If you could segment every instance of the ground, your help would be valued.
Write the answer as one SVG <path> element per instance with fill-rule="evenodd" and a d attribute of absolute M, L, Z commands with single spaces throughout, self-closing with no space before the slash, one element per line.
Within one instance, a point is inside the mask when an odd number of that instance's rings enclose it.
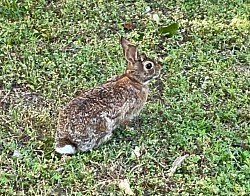
<path fill-rule="evenodd" d="M 134 195 L 248 195 L 250 191 L 250 76 L 250 14 L 250 3 L 242 0 L 230 1 L 175 1 L 171 0 L 124 2 L 104 1 L 59 0 L 55 1 L 35 0 L 0 1 L 0 163 L 0 195 L 124 195 L 125 191 L 118 185 L 123 180 L 127 180 Z M 87 89 L 100 84 L 110 77 L 123 71 L 126 66 L 119 43 L 120 36 L 124 36 L 139 45 L 139 49 L 159 59 L 163 68 L 161 77 L 150 84 L 150 93 L 148 103 L 140 115 L 126 128 L 117 129 L 111 141 L 88 153 L 82 153 L 72 156 L 62 156 L 54 152 L 53 146 L 58 110 L 82 90 Z M 178 22 L 179 28 L 177 34 L 170 38 L 160 33 L 159 28 Z M 169 170 L 177 157 L 188 155 L 170 176 Z"/>

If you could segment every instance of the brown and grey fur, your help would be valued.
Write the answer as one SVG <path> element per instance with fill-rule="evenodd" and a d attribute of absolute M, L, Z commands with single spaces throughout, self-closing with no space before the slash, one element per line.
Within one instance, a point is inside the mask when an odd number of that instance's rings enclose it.
<path fill-rule="evenodd" d="M 147 100 L 148 92 L 148 82 L 155 77 L 159 76 L 161 67 L 157 63 L 150 59 L 144 54 L 139 54 L 137 51 L 137 47 L 133 45 L 127 40 L 125 38 L 121 38 L 121 45 L 123 49 L 123 52 L 128 64 L 124 73 L 113 77 L 99 87 L 96 87 L 81 94 L 68 103 L 59 113 L 57 132 L 55 140 L 55 147 L 57 152 L 61 154 L 74 154 L 77 149 L 81 151 L 88 151 L 98 146 L 111 138 L 113 130 L 122 125 L 126 124 L 129 120 L 138 115 Z M 151 64 L 153 68 L 147 69 L 150 67 L 149 64 Z"/>

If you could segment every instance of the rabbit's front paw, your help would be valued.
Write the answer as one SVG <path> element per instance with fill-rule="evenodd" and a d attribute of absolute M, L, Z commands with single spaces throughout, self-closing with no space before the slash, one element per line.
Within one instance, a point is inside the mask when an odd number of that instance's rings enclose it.
<path fill-rule="evenodd" d="M 120 128 L 125 129 L 129 127 L 130 123 L 130 121 L 128 120 L 126 121 L 125 121 L 120 124 Z"/>

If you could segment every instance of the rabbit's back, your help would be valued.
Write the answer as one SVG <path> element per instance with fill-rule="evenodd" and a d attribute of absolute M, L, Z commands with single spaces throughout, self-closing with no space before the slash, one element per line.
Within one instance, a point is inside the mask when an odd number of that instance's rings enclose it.
<path fill-rule="evenodd" d="M 132 118 L 140 112 L 147 98 L 148 89 L 144 87 L 138 86 L 132 83 L 130 84 L 129 80 L 125 77 L 117 81 L 108 82 L 100 87 L 95 88 L 85 92 L 71 101 L 64 109 L 60 111 L 58 125 L 58 132 L 57 137 L 59 142 L 65 138 L 77 146 L 81 151 L 87 151 L 96 146 L 98 146 L 110 138 L 114 129 L 121 124 Z"/>

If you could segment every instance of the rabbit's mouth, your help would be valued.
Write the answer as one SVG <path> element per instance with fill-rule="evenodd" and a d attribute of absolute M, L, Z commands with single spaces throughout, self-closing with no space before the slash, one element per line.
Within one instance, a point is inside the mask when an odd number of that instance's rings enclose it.
<path fill-rule="evenodd" d="M 160 76 L 160 72 L 156 72 L 155 74 L 147 78 L 143 83 L 143 84 L 147 84 L 153 79 L 155 79 L 159 77 Z"/>
<path fill-rule="evenodd" d="M 153 78 L 158 78 L 160 75 L 160 71 L 158 71 L 154 74 Z"/>
<path fill-rule="evenodd" d="M 156 71 L 152 77 L 152 79 L 158 78 L 160 76 L 160 72 L 162 71 L 158 70 L 160 71 Z"/>

